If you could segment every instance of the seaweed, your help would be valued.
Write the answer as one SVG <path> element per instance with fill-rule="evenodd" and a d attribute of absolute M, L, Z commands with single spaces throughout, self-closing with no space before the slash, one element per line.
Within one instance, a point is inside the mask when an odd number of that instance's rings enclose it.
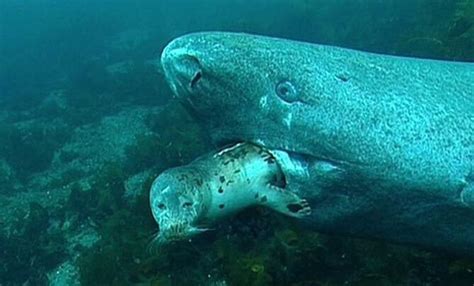
<path fill-rule="evenodd" d="M 124 185 L 125 175 L 123 168 L 118 162 L 106 162 L 91 180 L 90 188 L 85 189 L 78 183 L 73 183 L 67 203 L 67 211 L 72 214 L 76 214 L 82 219 L 89 217 L 96 221 L 100 221 L 106 217 L 121 209 L 125 204 L 123 200 L 123 195 L 125 191 Z"/>
<path fill-rule="evenodd" d="M 153 263 L 153 260 L 147 260 L 146 246 L 155 227 L 155 225 L 148 206 L 148 197 L 147 192 L 145 192 L 132 204 L 125 204 L 108 206 L 107 216 L 103 216 L 104 211 L 99 207 L 94 207 L 90 212 L 98 212 L 93 215 L 97 218 L 97 222 L 100 226 L 99 231 L 101 238 L 99 242 L 90 249 L 86 250 L 79 260 L 78 263 L 80 270 L 80 281 L 85 285 L 128 285 L 134 281 L 138 281 L 150 268 L 148 264 Z M 107 175 L 96 182 L 99 184 L 105 183 L 110 187 L 121 189 L 121 187 L 106 183 L 114 181 L 104 180 L 104 178 L 111 178 L 110 175 Z M 112 202 L 117 200 L 117 197 L 109 196 L 104 196 L 103 202 Z M 152 179 L 148 179 L 144 184 L 144 188 L 148 189 L 151 185 Z M 116 178 L 116 171 L 108 170 L 113 174 L 113 178 Z"/>
<path fill-rule="evenodd" d="M 199 126 L 191 119 L 189 115 L 181 105 L 176 102 L 171 102 L 158 116 L 152 115 L 147 119 L 147 123 L 152 131 L 138 135 L 134 143 L 126 149 L 127 160 L 126 167 L 128 172 L 134 174 L 152 167 L 158 171 L 162 171 L 167 168 L 185 164 L 207 151 L 208 149 L 203 133 Z"/>
<path fill-rule="evenodd" d="M 135 140 L 134 144 L 126 148 L 127 162 L 127 168 L 130 173 L 137 173 L 144 170 L 155 166 L 159 164 L 162 165 L 166 165 L 162 158 L 166 158 L 166 147 L 159 136 L 153 133 L 146 133 L 135 136 Z"/>
<path fill-rule="evenodd" d="M 12 226 L 13 229 L 7 233 L 0 233 L 0 245 L 2 245 L 0 252 L 0 277 L 2 277 L 2 283 L 9 285 L 28 284 L 33 285 L 45 285 L 47 280 L 46 273 L 62 262 L 66 255 L 65 240 L 60 230 L 49 228 L 49 220 L 51 216 L 47 209 L 36 203 L 30 203 L 28 211 L 18 211 L 17 215 L 16 224 Z"/>
<path fill-rule="evenodd" d="M 424 16 L 430 19 L 423 25 L 418 23 L 418 28 L 413 30 L 410 34 L 400 39 L 397 50 L 400 53 L 408 55 L 462 61 L 474 61 L 474 55 L 471 50 L 474 50 L 474 2 L 470 0 L 455 0 L 438 3 L 423 11 Z M 439 21 L 439 17 L 446 19 L 445 21 Z"/>

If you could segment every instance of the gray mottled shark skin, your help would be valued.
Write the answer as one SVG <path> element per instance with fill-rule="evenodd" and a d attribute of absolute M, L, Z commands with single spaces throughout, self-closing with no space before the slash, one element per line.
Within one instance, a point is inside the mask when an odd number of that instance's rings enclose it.
<path fill-rule="evenodd" d="M 310 201 L 313 212 L 305 221 L 316 230 L 377 238 L 474 255 L 474 64 L 388 56 L 328 46 L 318 45 L 253 35 L 221 32 L 193 33 L 176 39 L 164 49 L 161 59 L 165 74 L 174 92 L 207 130 L 216 144 L 238 141 L 250 141 L 289 156 L 281 156 L 290 189 Z"/>

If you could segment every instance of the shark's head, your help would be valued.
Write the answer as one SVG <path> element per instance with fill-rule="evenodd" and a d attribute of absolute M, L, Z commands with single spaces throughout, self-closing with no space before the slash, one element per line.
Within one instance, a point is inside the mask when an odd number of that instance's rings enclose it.
<path fill-rule="evenodd" d="M 314 66 L 314 58 L 319 49 L 324 53 L 325 46 L 317 46 L 285 40 L 253 35 L 221 32 L 207 32 L 186 35 L 176 39 L 167 45 L 162 54 L 161 61 L 166 77 L 175 95 L 184 102 L 217 142 L 250 141 L 264 145 L 270 148 L 291 149 L 298 149 L 294 142 L 289 141 L 296 139 L 293 130 L 299 130 L 299 118 L 308 114 L 309 110 L 329 99 L 323 90 L 338 78 L 321 71 L 328 70 L 322 66 L 332 64 L 321 60 L 321 68 Z M 321 93 L 316 95 L 314 91 L 320 89 Z M 322 84 L 318 89 L 313 85 Z M 310 112 L 315 116 L 316 112 Z"/>

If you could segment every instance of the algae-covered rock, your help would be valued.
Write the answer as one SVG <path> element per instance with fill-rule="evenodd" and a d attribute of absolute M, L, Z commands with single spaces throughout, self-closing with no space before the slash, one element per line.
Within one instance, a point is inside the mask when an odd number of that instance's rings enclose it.
<path fill-rule="evenodd" d="M 12 124 L 0 124 L 0 156 L 4 158 L 15 170 L 18 175 L 22 177 L 27 177 L 35 173 L 45 170 L 50 166 L 54 153 L 69 137 L 70 133 L 67 125 L 60 120 L 52 122 L 28 120 Z"/>
<path fill-rule="evenodd" d="M 40 116 L 51 118 L 57 117 L 62 115 L 67 112 L 70 107 L 67 100 L 66 93 L 65 89 L 60 89 L 56 90 L 52 90 L 43 100 L 40 104 L 35 112 Z"/>
<path fill-rule="evenodd" d="M 185 164 L 206 152 L 210 148 L 206 143 L 204 135 L 201 129 L 181 105 L 174 101 L 165 107 L 158 116 L 152 115 L 147 118 L 147 125 L 150 131 L 141 133 L 136 135 L 134 144 L 131 144 L 126 150 L 128 160 L 127 165 L 129 172 L 136 173 L 154 167 L 155 170 L 162 171 L 167 168 Z"/>
<path fill-rule="evenodd" d="M 0 159 L 0 189 L 4 191 L 0 192 L 5 195 L 6 194 L 11 193 L 18 189 L 18 181 L 16 177 L 15 171 L 4 159 Z"/>
<path fill-rule="evenodd" d="M 2 283 L 12 283 L 11 285 L 25 284 L 36 285 L 44 285 L 47 279 L 46 273 L 58 265 L 65 257 L 65 243 L 64 238 L 61 233 L 54 229 L 51 229 L 49 223 L 50 215 L 47 209 L 37 203 L 31 203 L 28 210 L 19 211 L 18 216 L 22 219 L 18 219 L 16 225 L 13 225 L 9 232 L 0 232 L 0 273 L 0 277 L 2 277 Z"/>
<path fill-rule="evenodd" d="M 146 170 L 130 177 L 124 182 L 125 191 L 124 196 L 124 200 L 128 203 L 132 204 L 140 198 L 144 197 L 148 197 L 149 189 L 151 188 L 144 188 L 144 186 L 150 186 L 146 184 L 149 180 L 153 180 L 157 177 L 158 173 L 151 170 Z"/>

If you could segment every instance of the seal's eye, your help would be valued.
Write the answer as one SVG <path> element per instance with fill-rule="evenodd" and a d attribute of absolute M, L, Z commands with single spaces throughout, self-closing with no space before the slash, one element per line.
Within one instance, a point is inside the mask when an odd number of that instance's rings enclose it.
<path fill-rule="evenodd" d="M 184 208 L 188 208 L 192 206 L 192 203 L 190 202 L 186 202 L 182 204 L 183 209 Z"/>
<path fill-rule="evenodd" d="M 157 206 L 159 209 L 164 210 L 166 208 L 165 204 L 161 203 L 160 202 Z"/>
<path fill-rule="evenodd" d="M 298 95 L 296 90 L 292 83 L 286 80 L 283 80 L 276 85 L 275 93 L 283 100 L 289 103 L 294 103 L 292 102 L 298 101 Z"/>

